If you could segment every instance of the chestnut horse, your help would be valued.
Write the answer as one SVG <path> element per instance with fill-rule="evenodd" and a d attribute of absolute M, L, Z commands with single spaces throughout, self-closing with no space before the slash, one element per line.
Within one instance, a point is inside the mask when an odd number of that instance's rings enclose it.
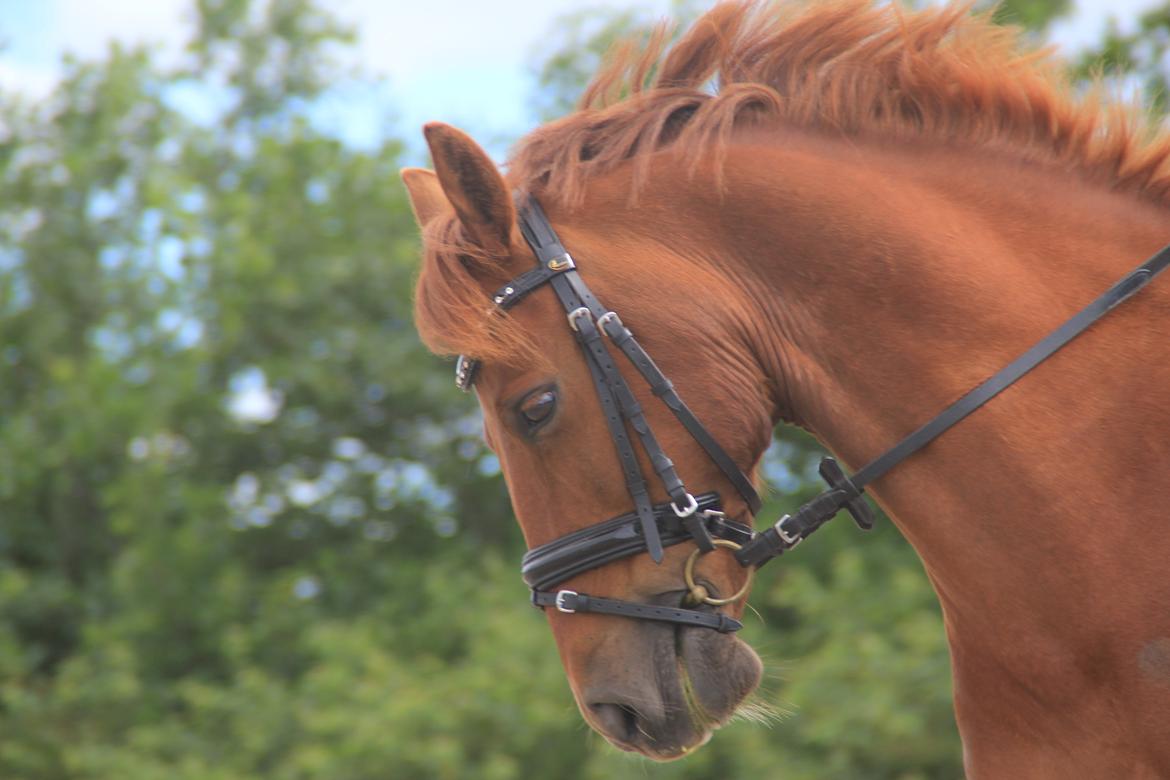
<path fill-rule="evenodd" d="M 421 336 L 436 351 L 468 353 L 483 362 L 476 384 L 488 445 L 498 454 L 519 523 L 531 547 L 632 509 L 591 378 L 552 290 L 541 288 L 505 315 L 489 311 L 491 290 L 533 267 L 533 256 L 517 228 L 513 190 L 537 196 L 590 288 L 621 316 L 742 470 L 754 470 L 780 420 L 801 426 L 856 469 L 1013 359 L 1170 240 L 1170 144 L 1128 111 L 1075 95 L 1045 54 L 1022 53 L 1016 34 L 960 7 L 907 12 L 845 0 L 814 6 L 719 4 L 666 52 L 658 34 L 643 51 L 625 50 L 592 82 L 578 111 L 525 137 L 503 175 L 468 136 L 444 124 L 425 127 L 436 171 L 403 171 L 426 244 L 415 313 Z M 1163 277 L 1100 321 L 1059 353 L 872 486 L 871 493 L 917 550 L 941 603 L 953 664 L 955 707 L 970 777 L 1170 777 L 1170 286 Z M 759 680 L 762 666 L 753 651 L 732 633 L 549 609 L 545 611 L 584 719 L 619 747 L 664 760 L 684 754 L 724 723 Z M 632 601 L 679 605 L 689 542 L 668 548 L 661 566 L 642 554 L 577 575 L 566 587 Z M 706 455 L 625 364 L 620 366 L 686 483 L 721 492 L 728 515 L 750 522 L 746 505 Z M 735 593 L 746 577 L 726 552 L 703 558 L 704 576 L 719 593 Z M 743 601 L 723 609 L 738 617 Z"/>

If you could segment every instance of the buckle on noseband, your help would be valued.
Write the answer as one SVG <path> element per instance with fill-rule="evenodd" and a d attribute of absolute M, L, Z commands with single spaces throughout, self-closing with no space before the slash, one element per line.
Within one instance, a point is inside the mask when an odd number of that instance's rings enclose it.
<path fill-rule="evenodd" d="M 701 516 L 697 513 L 698 505 L 697 500 L 689 491 L 685 495 L 687 506 L 679 508 L 677 501 L 671 501 L 670 506 L 675 515 L 682 520 L 685 527 L 700 550 L 704 552 L 711 552 L 714 548 L 712 537 L 703 520 L 710 516 L 710 509 Z"/>
<path fill-rule="evenodd" d="M 750 566 L 747 570 L 747 576 L 743 585 L 734 595 L 724 598 L 715 598 L 710 596 L 708 589 L 704 586 L 695 582 L 694 575 L 694 569 L 698 559 L 707 551 L 697 548 L 689 556 L 684 566 L 684 580 L 689 592 L 687 598 L 690 603 L 697 604 L 702 603 L 718 606 L 729 604 L 738 600 L 745 596 L 751 586 L 755 568 Z M 712 539 L 714 547 L 723 547 L 733 551 L 741 550 L 741 545 L 733 541 L 725 539 Z"/>
<path fill-rule="evenodd" d="M 686 507 L 680 508 L 676 502 L 671 501 L 671 507 L 675 514 L 681 519 L 687 518 L 694 514 L 698 507 L 697 501 L 693 495 L 688 492 L 685 496 L 687 503 Z"/>
<path fill-rule="evenodd" d="M 568 597 L 572 597 L 576 598 L 579 594 L 577 592 L 569 590 L 559 590 L 556 595 L 554 604 L 557 610 L 563 613 L 570 614 L 575 613 L 576 609 L 566 606 L 565 601 Z"/>

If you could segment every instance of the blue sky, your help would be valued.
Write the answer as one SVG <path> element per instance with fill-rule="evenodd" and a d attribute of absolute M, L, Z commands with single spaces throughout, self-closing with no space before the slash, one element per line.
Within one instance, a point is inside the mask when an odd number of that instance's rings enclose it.
<path fill-rule="evenodd" d="M 437 118 L 472 130 L 500 157 L 504 139 L 513 138 L 535 124 L 527 106 L 533 83 L 527 67 L 540 40 L 559 15 L 588 8 L 632 6 L 615 0 L 332 0 L 326 3 L 341 19 L 355 26 L 360 36 L 354 60 L 365 71 L 385 78 L 387 87 L 350 93 L 338 99 L 333 117 L 340 130 L 359 141 L 388 129 L 396 135 L 418 140 L 418 128 L 423 122 Z M 189 27 L 191 0 L 0 0 L 0 84 L 41 95 L 51 87 L 65 51 L 86 58 L 99 56 L 112 39 L 157 45 L 161 56 L 175 57 Z M 1069 52 L 1096 38 L 1111 15 L 1124 27 L 1132 26 L 1141 10 L 1155 4 L 1155 0 L 1076 0 L 1077 13 L 1057 26 L 1052 37 Z M 670 0 L 643 0 L 636 5 L 666 13 Z"/>

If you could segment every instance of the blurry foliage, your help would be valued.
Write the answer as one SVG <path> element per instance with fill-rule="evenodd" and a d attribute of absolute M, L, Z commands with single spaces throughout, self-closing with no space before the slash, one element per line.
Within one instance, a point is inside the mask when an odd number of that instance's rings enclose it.
<path fill-rule="evenodd" d="M 661 767 L 618 753 L 585 728 L 572 702 L 550 635 L 514 570 L 522 549 L 494 459 L 482 446 L 473 401 L 454 390 L 448 365 L 425 354 L 412 331 L 410 301 L 419 240 L 397 174 L 403 146 L 391 138 L 369 152 L 352 149 L 314 124 L 314 105 L 349 76 L 334 63 L 350 35 L 310 0 L 199 0 L 186 61 L 166 70 L 144 51 L 114 47 L 99 63 L 70 62 L 61 86 L 44 101 L 3 95 L 0 120 L 0 777 L 21 780 L 68 778 L 597 778 L 627 777 L 954 778 L 962 773 L 950 706 L 947 654 L 936 603 L 914 553 L 887 523 L 863 539 L 843 520 L 760 574 L 744 634 L 769 663 L 763 699 L 789 714 L 771 727 L 737 721 L 688 760 Z M 550 114 L 564 110 L 617 32 L 646 21 L 637 14 L 574 17 L 559 26 L 541 64 L 536 106 Z M 789 493 L 764 509 L 767 518 L 811 495 L 816 448 L 806 437 L 785 431 L 764 465 L 769 480 Z M 1155 77 L 1168 25 L 1166 10 L 1146 16 L 1138 33 L 1111 36 L 1098 58 Z"/>
<path fill-rule="evenodd" d="M 986 7 L 995 9 L 993 17 L 997 23 L 1016 25 L 1033 32 L 1042 32 L 1055 20 L 1068 14 L 1073 8 L 1072 0 L 1000 0 L 996 2 L 987 2 L 977 3 L 977 7 Z"/>
<path fill-rule="evenodd" d="M 531 108 L 543 122 L 570 113 L 576 105 L 578 94 L 604 60 L 605 53 L 633 29 L 649 26 L 648 16 L 635 9 L 611 12 L 594 8 L 575 12 L 560 17 L 554 29 L 551 43 L 542 40 L 534 52 L 533 76 L 542 87 L 532 95 Z"/>
<path fill-rule="evenodd" d="M 543 121 L 554 119 L 573 110 L 582 89 L 604 62 L 606 54 L 615 46 L 634 36 L 646 40 L 661 17 L 644 7 L 635 6 L 620 10 L 600 5 L 564 14 L 558 18 L 549 32 L 533 50 L 529 70 L 539 87 L 532 96 L 531 109 Z M 702 0 L 670 0 L 670 30 L 675 38 L 711 4 Z"/>
<path fill-rule="evenodd" d="M 1170 106 L 1170 44 L 1170 3 L 1164 2 L 1142 14 L 1130 30 L 1123 31 L 1115 19 L 1111 19 L 1103 40 L 1081 56 L 1075 71 L 1083 78 L 1103 76 L 1117 89 L 1140 94 L 1142 102 L 1163 115 Z"/>

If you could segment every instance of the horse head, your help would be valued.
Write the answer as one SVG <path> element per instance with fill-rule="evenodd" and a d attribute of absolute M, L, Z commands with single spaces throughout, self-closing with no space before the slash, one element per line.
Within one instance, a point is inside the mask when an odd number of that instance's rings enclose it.
<path fill-rule="evenodd" d="M 426 132 L 436 171 L 404 171 L 418 221 L 425 229 L 429 248 L 419 283 L 418 320 L 423 337 L 440 348 L 457 348 L 476 355 L 474 386 L 484 417 L 485 439 L 500 460 L 515 512 L 529 547 L 535 549 L 614 517 L 637 515 L 628 480 L 605 417 L 615 414 L 624 427 L 623 409 L 603 407 L 574 323 L 549 284 L 533 290 L 520 303 L 474 322 L 510 282 L 542 265 L 520 230 L 512 189 L 485 153 L 469 137 L 449 126 L 434 124 Z M 693 399 L 695 416 L 718 435 L 733 462 L 749 473 L 769 441 L 773 415 L 767 385 L 739 332 L 742 318 L 719 304 L 725 280 L 698 270 L 682 247 L 646 234 L 626 207 L 623 193 L 598 193 L 594 207 L 556 228 L 589 288 L 608 311 L 616 312 L 684 398 Z M 575 697 L 585 719 L 617 746 L 661 759 L 681 756 L 728 720 L 759 680 L 762 666 L 754 652 L 731 631 L 617 615 L 573 613 L 563 600 L 546 611 Z M 639 605 L 737 617 L 743 608 L 744 570 L 722 549 L 692 564 L 692 581 L 714 603 L 737 597 L 729 604 L 696 603 L 683 570 L 696 545 L 690 541 L 667 546 L 657 564 L 645 549 L 554 582 L 558 593 L 582 594 Z M 669 409 L 611 343 L 607 351 L 662 454 L 668 453 L 680 482 L 696 493 L 718 493 L 718 515 L 751 524 L 751 507 Z M 656 475 L 664 466 L 636 445 L 634 471 L 647 477 L 648 501 L 670 522 L 672 498 Z M 672 502 L 685 511 L 689 493 Z"/>

